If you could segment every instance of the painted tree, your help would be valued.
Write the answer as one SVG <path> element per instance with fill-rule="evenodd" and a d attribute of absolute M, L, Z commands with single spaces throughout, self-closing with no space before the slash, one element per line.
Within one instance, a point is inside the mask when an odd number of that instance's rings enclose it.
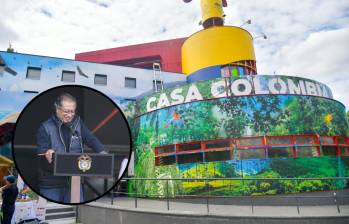
<path fill-rule="evenodd" d="M 250 108 L 249 117 L 250 125 L 257 134 L 261 135 L 270 135 L 278 124 L 283 121 L 285 115 L 283 109 L 281 98 L 283 96 L 275 95 L 268 95 L 266 96 L 258 96 L 248 97 L 248 108 Z"/>
<path fill-rule="evenodd" d="M 239 137 L 244 134 L 245 130 L 249 123 L 249 118 L 248 114 L 245 110 L 246 106 L 247 106 L 247 102 L 244 97 L 234 97 L 230 98 L 224 98 L 217 100 L 213 102 L 216 107 L 221 115 L 220 124 L 224 131 L 225 137 Z"/>

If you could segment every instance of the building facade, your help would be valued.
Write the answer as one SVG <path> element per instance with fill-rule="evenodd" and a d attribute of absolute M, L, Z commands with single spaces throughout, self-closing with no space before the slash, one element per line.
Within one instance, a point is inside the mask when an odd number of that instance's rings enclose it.
<path fill-rule="evenodd" d="M 101 91 L 111 97 L 122 109 L 129 119 L 133 137 L 133 150 L 135 154 L 134 178 L 155 178 L 160 180 L 129 181 L 129 191 L 148 197 L 185 194 L 250 195 L 279 194 L 339 189 L 349 187 L 346 180 L 276 180 L 280 178 L 298 178 L 349 177 L 349 143 L 348 122 L 343 104 L 333 99 L 332 91 L 323 83 L 299 77 L 282 75 L 258 75 L 253 43 L 253 38 L 249 32 L 239 27 L 224 26 L 224 18 L 222 7 L 227 5 L 225 1 L 215 0 L 202 0 L 203 22 L 204 29 L 185 38 L 76 54 L 76 59 L 83 60 L 88 62 L 4 52 L 0 52 L 1 59 L 0 68 L 0 111 L 4 119 L 13 112 L 19 112 L 30 99 L 38 93 L 52 87 L 67 84 L 77 84 L 91 87 Z M 266 181 L 262 178 L 275 178 Z"/>

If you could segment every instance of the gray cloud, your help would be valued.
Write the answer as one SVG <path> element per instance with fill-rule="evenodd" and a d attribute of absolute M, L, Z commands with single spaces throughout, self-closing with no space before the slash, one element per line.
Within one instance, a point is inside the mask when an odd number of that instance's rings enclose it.
<path fill-rule="evenodd" d="M 40 13 L 41 13 L 49 18 L 52 18 L 54 16 L 52 14 L 49 10 L 42 8 L 40 9 Z"/>
<path fill-rule="evenodd" d="M 12 43 L 18 39 L 18 35 L 15 31 L 15 30 L 10 27 L 6 25 L 0 20 L 0 34 L 1 32 L 0 39 L 0 45 L 7 46 L 8 46 L 9 42 L 13 42 Z"/>

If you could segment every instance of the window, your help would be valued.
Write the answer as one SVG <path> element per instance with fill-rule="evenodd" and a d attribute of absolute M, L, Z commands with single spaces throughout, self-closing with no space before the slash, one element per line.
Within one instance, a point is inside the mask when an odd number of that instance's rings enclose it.
<path fill-rule="evenodd" d="M 137 99 L 133 99 L 125 98 L 124 101 L 129 102 L 135 102 L 136 100 Z"/>
<path fill-rule="evenodd" d="M 35 67 L 28 67 L 27 70 L 26 77 L 27 79 L 40 80 L 41 72 L 41 68 Z"/>
<path fill-rule="evenodd" d="M 349 148 L 347 147 L 340 147 L 340 155 L 343 156 L 349 156 Z"/>
<path fill-rule="evenodd" d="M 162 90 L 162 81 L 160 80 L 153 80 L 153 91 L 157 91 Z"/>
<path fill-rule="evenodd" d="M 210 149 L 223 148 L 229 149 L 230 147 L 230 141 L 228 140 L 224 140 L 226 141 L 217 141 L 207 142 L 205 146 L 206 146 L 206 149 Z"/>
<path fill-rule="evenodd" d="M 310 145 L 315 144 L 315 140 L 314 136 L 296 136 L 294 137 L 295 141 L 295 144 L 298 145 Z"/>
<path fill-rule="evenodd" d="M 107 85 L 107 75 L 99 74 L 95 74 L 94 80 L 94 84 L 97 85 Z"/>
<path fill-rule="evenodd" d="M 322 149 L 322 155 L 325 156 L 337 156 L 337 148 L 333 146 L 323 146 Z"/>
<path fill-rule="evenodd" d="M 308 146 L 310 147 L 297 147 L 297 156 L 300 157 L 309 157 L 318 156 L 318 152 L 316 147 L 312 147 Z"/>
<path fill-rule="evenodd" d="M 321 144 L 324 145 L 334 144 L 333 137 L 325 136 L 321 136 L 320 139 Z"/>
<path fill-rule="evenodd" d="M 175 164 L 176 162 L 176 160 L 175 155 L 170 155 L 172 156 L 160 156 L 155 158 L 155 165 L 158 166 L 168 165 Z"/>
<path fill-rule="evenodd" d="M 278 147 L 276 148 L 268 148 L 268 158 L 287 157 L 293 157 L 293 148 L 291 147 Z"/>
<path fill-rule="evenodd" d="M 178 162 L 178 164 L 192 163 L 199 162 L 203 162 L 203 157 L 202 153 L 194 153 L 192 154 L 185 154 L 179 155 L 177 156 Z"/>
<path fill-rule="evenodd" d="M 62 76 L 61 81 L 66 82 L 75 82 L 75 72 L 71 71 L 62 71 Z"/>
<path fill-rule="evenodd" d="M 157 153 L 159 154 L 168 153 L 174 153 L 175 151 L 175 145 L 171 145 L 167 146 L 162 146 L 155 149 L 157 149 Z"/>
<path fill-rule="evenodd" d="M 231 158 L 230 151 L 214 151 L 212 152 L 205 152 L 205 160 L 206 162 L 215 161 L 220 161 L 231 160 Z"/>
<path fill-rule="evenodd" d="M 188 143 L 180 145 L 179 146 L 179 151 L 187 151 L 196 150 L 200 150 L 201 148 L 201 144 L 200 142 L 198 143 Z"/>
<path fill-rule="evenodd" d="M 136 78 L 125 77 L 125 87 L 128 88 L 136 88 Z"/>
<path fill-rule="evenodd" d="M 242 138 L 237 140 L 237 144 L 240 146 L 250 146 L 259 145 L 263 145 L 263 138 L 261 137 L 258 137 L 254 138 Z"/>
<path fill-rule="evenodd" d="M 265 157 L 265 149 L 263 148 L 259 148 L 257 149 L 237 149 L 237 155 L 239 160 L 246 159 L 264 159 Z"/>
<path fill-rule="evenodd" d="M 269 137 L 268 139 L 268 143 L 271 145 L 292 145 L 292 140 L 290 136 L 285 136 L 287 137 Z"/>
<path fill-rule="evenodd" d="M 38 91 L 24 90 L 24 93 L 31 93 L 35 94 L 40 93 Z"/>
<path fill-rule="evenodd" d="M 338 144 L 346 144 L 346 138 L 341 136 L 338 136 L 337 139 Z"/>

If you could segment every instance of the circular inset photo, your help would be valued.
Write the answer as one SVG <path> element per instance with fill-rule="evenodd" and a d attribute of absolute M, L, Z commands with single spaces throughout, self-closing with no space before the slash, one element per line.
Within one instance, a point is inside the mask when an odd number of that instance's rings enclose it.
<path fill-rule="evenodd" d="M 19 116 L 14 130 L 12 150 L 16 167 L 24 182 L 35 192 L 40 196 L 57 203 L 68 204 L 78 204 L 93 201 L 108 193 L 118 182 L 127 169 L 131 153 L 131 137 L 129 125 L 124 115 L 120 109 L 112 100 L 102 93 L 91 88 L 75 85 L 67 85 L 50 89 L 36 96 L 23 110 Z"/>

